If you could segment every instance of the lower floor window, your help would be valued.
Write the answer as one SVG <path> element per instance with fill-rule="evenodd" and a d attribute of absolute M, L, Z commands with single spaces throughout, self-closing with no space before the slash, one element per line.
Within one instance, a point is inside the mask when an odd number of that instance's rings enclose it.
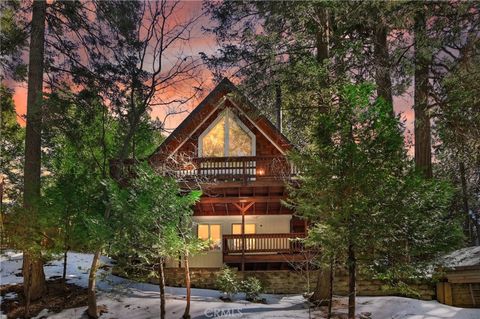
<path fill-rule="evenodd" d="M 198 227 L 198 238 L 204 240 L 209 240 L 210 242 L 210 248 L 213 249 L 220 249 L 221 247 L 221 226 L 218 224 L 199 224 Z"/>
<path fill-rule="evenodd" d="M 245 238 L 245 250 L 252 250 L 256 249 L 256 242 L 255 238 Z M 255 234 L 256 232 L 256 225 L 254 224 L 244 224 L 245 228 L 244 229 L 244 234 L 246 235 L 251 234 Z M 232 234 L 237 235 L 241 235 L 242 233 L 242 224 L 238 224 L 234 223 L 233 225 L 232 223 Z M 234 239 L 234 247 L 241 250 L 243 245 L 243 240 L 241 239 Z"/>

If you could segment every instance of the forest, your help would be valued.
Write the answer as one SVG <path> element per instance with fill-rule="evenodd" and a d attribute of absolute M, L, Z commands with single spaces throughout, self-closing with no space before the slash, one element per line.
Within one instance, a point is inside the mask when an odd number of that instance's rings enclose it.
<path fill-rule="evenodd" d="M 441 282 L 441 257 L 458 250 L 472 252 L 475 268 L 468 298 L 478 308 L 480 303 L 480 9 L 479 1 L 209 1 L 9 0 L 0 2 L 0 79 L 0 189 L 1 247 L 0 272 L 1 317 L 12 318 L 262 318 L 271 315 L 280 318 L 393 318 L 394 314 L 381 313 L 380 299 L 367 299 L 379 308 L 367 308 L 356 294 L 362 277 L 376 278 L 401 292 L 400 296 L 416 296 L 411 281 Z M 286 156 L 299 173 L 295 180 L 286 182 L 288 198 L 281 202 L 309 227 L 305 237 L 297 240 L 316 253 L 299 271 L 316 270 L 311 289 L 298 294 L 292 314 L 279 306 L 276 293 L 260 298 L 261 283 L 225 266 L 217 278 L 217 289 L 233 301 L 242 292 L 253 305 L 223 302 L 198 289 L 189 261 L 213 247 L 211 239 L 200 238 L 194 207 L 206 193 L 201 180 L 190 187 L 153 165 L 149 158 L 203 98 L 226 76 L 294 146 Z M 117 291 L 109 276 L 124 285 L 127 276 L 130 284 L 155 281 L 148 306 L 133 299 L 116 306 L 110 295 Z M 480 318 L 480 309 L 450 309 L 438 302 L 438 318 Z M 174 259 L 181 265 L 183 288 L 169 287 L 167 263 Z M 335 275 L 345 272 L 347 293 L 340 297 L 335 293 Z M 276 306 L 248 310 L 263 298 L 265 304 L 277 299 Z M 240 231 L 245 245 L 245 221 Z M 197 298 L 214 298 L 213 304 Z M 118 275 L 127 268 L 129 276 Z M 414 318 L 406 314 L 395 318 Z"/>

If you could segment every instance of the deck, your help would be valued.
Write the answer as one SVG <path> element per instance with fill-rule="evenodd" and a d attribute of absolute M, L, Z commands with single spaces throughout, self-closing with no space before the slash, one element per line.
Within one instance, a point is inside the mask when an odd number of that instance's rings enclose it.
<path fill-rule="evenodd" d="M 180 181 L 189 182 L 193 181 L 202 183 L 235 182 L 241 182 L 245 184 L 256 181 L 284 181 L 296 176 L 298 172 L 294 165 L 288 161 L 286 157 L 282 156 L 247 156 L 243 157 L 212 157 L 174 158 L 170 159 L 163 167 L 164 172 L 168 175 Z"/>
<path fill-rule="evenodd" d="M 305 255 L 308 251 L 300 239 L 305 238 L 305 233 L 276 233 L 274 234 L 253 234 L 223 235 L 223 257 L 224 263 L 235 263 L 242 264 L 256 262 L 291 262 L 305 260 Z"/>

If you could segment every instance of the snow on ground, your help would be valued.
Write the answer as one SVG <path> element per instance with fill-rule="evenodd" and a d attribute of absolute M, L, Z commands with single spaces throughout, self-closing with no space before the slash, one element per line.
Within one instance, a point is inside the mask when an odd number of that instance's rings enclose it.
<path fill-rule="evenodd" d="M 442 257 L 441 262 L 445 267 L 451 268 L 456 267 L 471 266 L 480 265 L 480 246 L 474 246 L 472 247 L 468 247 L 457 250 L 452 252 L 446 256 Z"/>
<path fill-rule="evenodd" d="M 233 303 L 225 303 L 219 299 L 220 294 L 217 290 L 199 289 L 192 289 L 191 317 L 195 319 L 224 318 L 266 319 L 309 318 L 309 309 L 301 295 L 262 295 L 267 300 L 267 304 L 257 304 L 244 301 L 242 295 L 238 295 Z M 155 285 L 135 282 L 130 280 L 111 275 L 108 270 L 100 269 L 98 275 L 98 305 L 107 305 L 108 313 L 102 315 L 100 319 L 150 319 L 159 318 L 159 288 Z M 408 298 L 386 296 L 386 297 L 357 297 L 358 313 L 370 312 L 373 319 L 480 319 L 480 309 L 465 309 L 447 306 L 434 301 L 422 301 Z M 92 258 L 91 254 L 69 253 L 67 273 L 70 282 L 86 287 L 88 280 L 88 271 Z M 0 257 L 0 284 L 22 283 L 22 277 L 16 276 L 20 271 L 22 263 L 22 255 L 14 252 L 8 252 Z M 185 305 L 185 288 L 167 287 L 167 318 L 180 318 L 183 313 Z M 64 310 L 60 313 L 49 313 L 45 310 L 39 314 L 36 318 L 69 319 L 84 319 L 85 307 Z M 62 260 L 50 262 L 44 267 L 47 278 L 62 275 Z M 105 264 L 111 263 L 107 257 L 102 257 L 101 262 Z M 321 318 L 318 312 L 311 312 L 312 318 Z"/>

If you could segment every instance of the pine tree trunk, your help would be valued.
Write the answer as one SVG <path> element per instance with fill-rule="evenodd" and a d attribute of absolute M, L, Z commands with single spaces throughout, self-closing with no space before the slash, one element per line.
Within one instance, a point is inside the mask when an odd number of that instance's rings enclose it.
<path fill-rule="evenodd" d="M 333 290 L 335 271 L 335 259 L 336 258 L 332 257 L 330 263 L 330 268 L 329 287 L 329 301 L 328 306 L 327 319 L 330 319 L 332 315 L 333 294 Z"/>
<path fill-rule="evenodd" d="M 327 305 L 329 300 L 330 282 L 329 280 L 330 276 L 330 272 L 328 268 L 321 265 L 317 273 L 317 281 L 314 292 L 310 298 L 311 302 L 317 305 Z"/>
<path fill-rule="evenodd" d="M 462 162 L 460 162 L 459 165 L 460 178 L 461 182 L 462 194 L 462 199 L 465 217 L 465 225 L 464 229 L 465 229 L 469 238 L 471 244 L 475 246 L 475 240 L 473 232 L 473 226 L 472 219 L 470 215 L 470 212 L 468 200 L 468 192 L 466 179 L 465 164 Z"/>
<path fill-rule="evenodd" d="M 348 258 L 347 262 L 348 264 L 349 280 L 349 284 L 348 307 L 348 319 L 355 319 L 356 305 L 355 306 L 356 294 L 356 258 L 354 248 L 352 243 L 350 243 L 348 249 Z"/>
<path fill-rule="evenodd" d="M 189 268 L 188 253 L 186 253 L 184 257 L 185 276 L 186 292 L 186 304 L 185 311 L 183 317 L 183 319 L 190 319 L 190 310 L 191 290 L 191 281 Z"/>
<path fill-rule="evenodd" d="M 90 317 L 95 319 L 99 317 L 96 298 L 96 275 L 99 265 L 99 259 L 101 254 L 101 250 L 97 250 L 94 254 L 89 274 L 88 283 L 88 287 L 87 291 L 88 295 L 88 308 L 87 312 Z"/>
<path fill-rule="evenodd" d="M 277 83 L 275 83 L 275 104 L 276 120 L 277 128 L 281 133 L 282 131 L 282 90 L 280 85 L 277 81 Z"/>
<path fill-rule="evenodd" d="M 329 42 L 329 33 L 328 14 L 327 9 L 319 6 L 316 10 L 317 19 L 318 19 L 315 36 L 316 36 L 316 51 L 317 49 L 316 57 L 318 63 L 323 63 L 329 56 L 329 50 L 328 46 Z"/>
<path fill-rule="evenodd" d="M 46 1 L 34 1 L 32 10 L 31 33 L 29 52 L 28 86 L 27 101 L 27 113 L 25 147 L 24 180 L 24 211 L 28 215 L 25 236 L 29 236 L 36 225 L 40 199 L 41 149 L 42 96 L 43 90 L 45 15 L 46 16 Z M 23 272 L 24 276 L 24 293 L 27 298 L 27 304 L 32 300 L 36 300 L 42 297 L 46 290 L 46 285 L 41 254 L 28 251 L 30 247 L 25 247 L 24 254 Z M 34 245 L 40 243 L 31 243 Z"/>
<path fill-rule="evenodd" d="M 68 249 L 69 248 L 65 247 L 64 255 L 63 268 L 63 272 L 62 276 L 63 286 L 64 290 L 66 290 L 66 277 L 67 263 L 68 253 Z"/>
<path fill-rule="evenodd" d="M 415 147 L 415 165 L 417 170 L 427 178 L 432 178 L 431 140 L 431 130 L 430 117 L 428 113 L 428 99 L 429 91 L 428 87 L 429 63 L 430 58 L 428 57 L 429 53 L 425 51 L 427 38 L 426 31 L 426 21 L 424 9 L 415 15 L 415 21 L 414 31 L 415 51 L 415 73 L 414 96 L 414 103 L 415 123 L 414 127 Z"/>
<path fill-rule="evenodd" d="M 25 308 L 25 317 L 28 318 L 29 316 L 29 309 L 31 301 L 36 300 L 40 298 L 45 294 L 46 290 L 46 285 L 42 257 L 28 252 L 24 252 L 23 257 L 23 267 L 24 287 L 24 291 L 26 299 Z"/>
<path fill-rule="evenodd" d="M 387 103 L 392 107 L 392 114 L 394 114 L 393 105 L 392 90 L 392 86 L 390 72 L 389 57 L 387 37 L 388 33 L 387 28 L 381 21 L 374 31 L 374 51 L 376 67 L 376 71 L 375 78 L 377 86 L 377 94 Z"/>
<path fill-rule="evenodd" d="M 166 311 L 165 289 L 165 275 L 163 262 L 163 258 L 159 258 L 159 279 L 160 299 L 160 317 L 161 319 L 165 319 Z"/>

